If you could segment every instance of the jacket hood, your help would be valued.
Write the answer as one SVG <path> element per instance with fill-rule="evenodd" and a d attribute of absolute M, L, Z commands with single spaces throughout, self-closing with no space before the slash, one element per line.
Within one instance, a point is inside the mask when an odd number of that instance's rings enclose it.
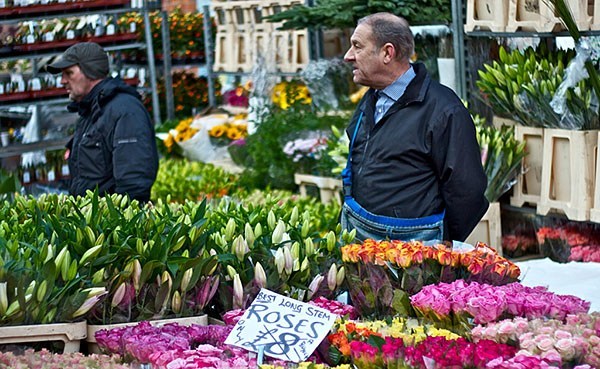
<path fill-rule="evenodd" d="M 92 113 L 100 110 L 119 93 L 124 93 L 134 96 L 136 99 L 141 100 L 141 96 L 134 87 L 125 84 L 121 78 L 118 77 L 114 78 L 106 78 L 99 83 L 79 102 L 71 102 L 67 107 L 68 111 L 73 112 L 78 112 L 80 116 L 87 116 Z"/>

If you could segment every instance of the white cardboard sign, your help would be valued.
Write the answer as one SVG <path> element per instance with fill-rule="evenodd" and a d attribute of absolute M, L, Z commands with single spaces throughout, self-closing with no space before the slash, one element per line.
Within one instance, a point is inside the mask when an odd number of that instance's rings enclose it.
<path fill-rule="evenodd" d="M 256 298 L 240 319 L 225 341 L 226 344 L 235 345 L 254 352 L 264 349 L 264 354 L 271 357 L 298 363 L 306 360 L 313 352 L 329 332 L 335 321 L 336 315 L 322 308 L 286 297 L 262 288 Z"/>

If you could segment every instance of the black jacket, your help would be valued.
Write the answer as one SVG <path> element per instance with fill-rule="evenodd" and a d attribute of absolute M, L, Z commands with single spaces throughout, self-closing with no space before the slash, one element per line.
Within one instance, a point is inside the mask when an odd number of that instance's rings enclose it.
<path fill-rule="evenodd" d="M 151 188 L 156 178 L 158 167 L 158 155 L 154 135 L 154 128 L 149 115 L 142 103 L 139 95 L 133 87 L 128 86 L 120 79 L 107 78 L 94 87 L 90 93 L 80 102 L 73 102 L 68 107 L 69 111 L 78 112 L 80 117 L 73 137 L 66 147 L 70 149 L 69 166 L 71 175 L 70 194 L 75 195 L 85 195 L 86 190 L 98 188 L 100 193 L 117 193 L 128 194 L 130 198 L 149 201 Z"/>
<path fill-rule="evenodd" d="M 360 111 L 365 112 L 352 150 L 352 195 L 358 203 L 370 212 L 380 215 L 402 218 L 417 218 L 439 213 L 445 209 L 445 239 L 463 241 L 472 231 L 486 211 L 489 204 L 484 196 L 487 181 L 480 159 L 480 150 L 476 137 L 474 124 L 468 111 L 453 91 L 431 79 L 423 64 L 413 64 L 416 76 L 408 86 L 405 92 L 375 126 L 373 116 L 373 89 L 369 90 L 362 99 L 347 130 L 348 137 L 352 138 Z"/>

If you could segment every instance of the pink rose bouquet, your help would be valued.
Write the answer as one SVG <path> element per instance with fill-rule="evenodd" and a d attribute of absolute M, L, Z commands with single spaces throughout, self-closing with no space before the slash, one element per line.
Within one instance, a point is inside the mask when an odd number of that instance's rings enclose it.
<path fill-rule="evenodd" d="M 536 319 L 529 321 L 521 317 L 489 324 L 485 326 L 479 325 L 472 330 L 472 337 L 475 342 L 481 339 L 488 339 L 501 343 L 508 343 L 518 346 L 522 352 L 543 357 L 550 355 L 558 355 L 563 363 L 567 363 L 571 365 L 590 365 L 594 367 L 600 367 L 600 312 L 589 314 L 568 315 L 564 322 L 559 320 Z"/>
<path fill-rule="evenodd" d="M 416 311 L 425 317 L 438 321 L 446 321 L 453 316 L 472 316 L 474 324 L 490 323 L 504 317 L 546 318 L 564 320 L 568 314 L 586 313 L 589 309 L 590 303 L 572 295 L 557 295 L 548 291 L 543 287 L 526 287 L 519 283 L 513 283 L 502 286 L 493 286 L 474 282 L 468 283 L 462 280 L 458 280 L 452 283 L 441 283 L 424 287 L 420 292 L 411 297 L 412 304 Z"/>

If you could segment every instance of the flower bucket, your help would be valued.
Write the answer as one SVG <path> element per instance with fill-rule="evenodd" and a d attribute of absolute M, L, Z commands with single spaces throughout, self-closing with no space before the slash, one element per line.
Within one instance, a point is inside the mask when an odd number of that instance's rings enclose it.
<path fill-rule="evenodd" d="M 62 341 L 64 345 L 63 353 L 67 353 L 78 352 L 80 348 L 80 340 L 85 339 L 87 334 L 86 331 L 87 322 L 83 321 L 82 322 L 70 323 L 43 324 L 33 325 L 9 326 L 0 327 L 0 344 L 33 342 L 52 341 Z"/>
<path fill-rule="evenodd" d="M 95 337 L 96 332 L 104 329 L 108 330 L 136 325 L 140 322 L 126 322 L 128 323 L 107 324 L 93 325 L 87 324 L 87 336 L 86 341 L 88 344 L 89 353 L 99 353 L 99 349 Z M 208 315 L 204 315 L 191 317 L 173 318 L 149 321 L 150 324 L 154 326 L 162 326 L 167 324 L 176 323 L 183 326 L 188 326 L 193 324 L 200 325 L 207 325 L 209 321 Z"/>

